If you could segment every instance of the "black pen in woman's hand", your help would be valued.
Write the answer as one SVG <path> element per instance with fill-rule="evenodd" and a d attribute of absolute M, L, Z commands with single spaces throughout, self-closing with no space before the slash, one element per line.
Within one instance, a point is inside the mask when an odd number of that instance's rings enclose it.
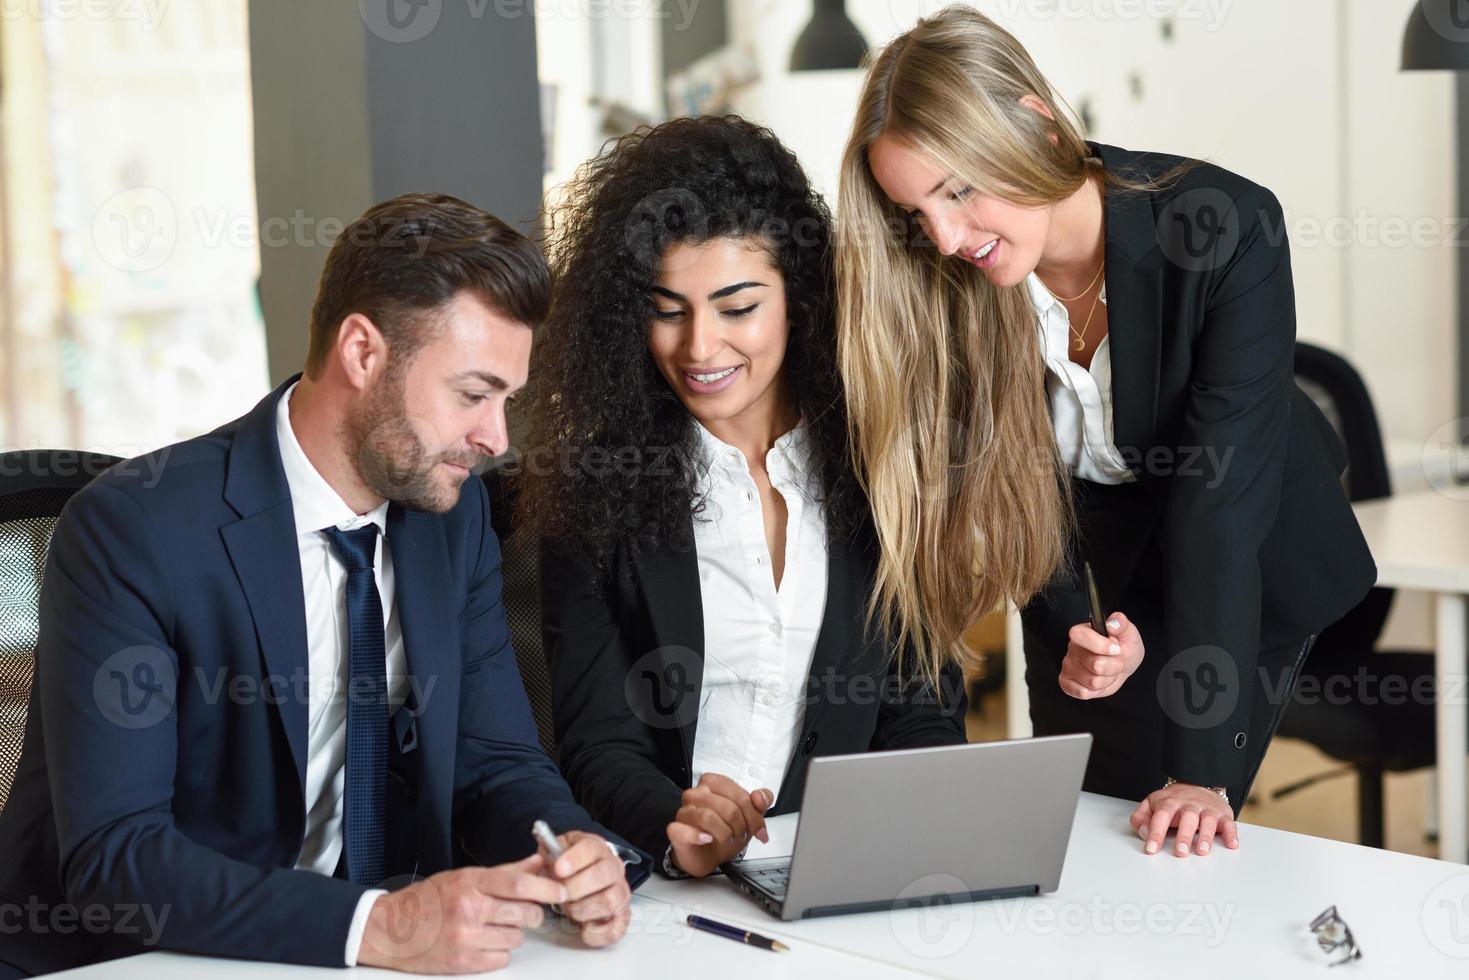
<path fill-rule="evenodd" d="M 1097 585 L 1089 562 L 1084 562 L 1084 570 L 1089 601 L 1092 627 L 1099 635 L 1108 636 L 1106 625 L 1101 606 Z"/>
<path fill-rule="evenodd" d="M 789 947 L 778 941 L 729 925 L 691 914 L 687 916 L 687 923 L 690 927 L 749 945 L 774 951 L 788 951 Z"/>

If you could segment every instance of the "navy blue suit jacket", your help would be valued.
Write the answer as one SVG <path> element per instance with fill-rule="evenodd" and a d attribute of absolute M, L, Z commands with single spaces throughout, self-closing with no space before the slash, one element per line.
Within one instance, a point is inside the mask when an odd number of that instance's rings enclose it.
<path fill-rule="evenodd" d="M 158 948 L 313 965 L 342 966 L 346 935 L 363 886 L 294 867 L 303 843 L 308 709 L 307 638 L 296 530 L 275 432 L 276 406 L 289 381 L 242 418 L 206 435 L 161 450 L 160 466 L 119 466 L 74 496 L 57 525 L 46 567 L 35 678 L 21 765 L 0 826 L 0 904 L 77 910 L 58 919 L 46 912 L 0 934 L 0 959 L 38 973 L 141 951 L 152 937 Z M 501 601 L 500 553 L 482 480 L 469 479 L 455 508 L 441 515 L 389 507 L 388 530 L 396 576 L 396 597 L 412 685 L 417 789 L 411 832 L 420 876 L 468 863 L 491 865 L 526 857 L 534 848 L 529 826 L 541 816 L 559 831 L 584 828 L 619 842 L 581 808 L 542 749 L 516 665 Z M 107 928 L 80 928 L 86 914 Z M 648 872 L 630 869 L 636 885 Z"/>

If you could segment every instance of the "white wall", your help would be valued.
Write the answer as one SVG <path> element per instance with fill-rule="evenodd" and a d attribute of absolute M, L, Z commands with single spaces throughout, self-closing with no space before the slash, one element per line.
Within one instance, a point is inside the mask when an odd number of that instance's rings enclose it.
<path fill-rule="evenodd" d="M 1452 245 L 1456 227 L 1453 75 L 1445 72 L 1398 72 L 1402 24 L 1412 3 L 1348 0 L 1346 49 L 1350 66 L 1346 79 L 1347 129 L 1342 156 L 1349 170 L 1342 214 L 1354 220 L 1365 215 L 1364 231 L 1344 253 L 1343 288 L 1347 309 L 1344 351 L 1365 375 L 1389 438 L 1402 442 L 1409 463 L 1420 457 L 1425 440 L 1444 423 L 1457 417 L 1455 255 Z M 1394 230 L 1417 223 L 1428 233 L 1423 244 L 1390 244 Z"/>
<path fill-rule="evenodd" d="M 1388 437 L 1411 455 L 1440 424 L 1455 417 L 1453 252 L 1441 242 L 1454 228 L 1451 76 L 1397 71 L 1400 39 L 1413 0 L 1047 0 L 980 0 L 973 5 L 1009 26 L 1073 107 L 1088 99 L 1098 124 L 1092 138 L 1134 149 L 1155 149 L 1207 158 L 1273 188 L 1286 209 L 1293 250 L 1300 337 L 1343 351 L 1367 377 Z M 788 73 L 790 47 L 809 16 L 809 4 L 787 0 L 730 0 L 731 41 L 752 45 L 763 68 L 763 82 L 737 97 L 738 110 L 772 127 L 805 162 L 817 184 L 834 201 L 838 163 L 854 111 L 861 76 L 856 72 Z M 884 42 L 943 5 L 939 0 L 848 0 L 848 10 L 873 45 Z M 1172 7 L 1177 13 L 1174 42 L 1164 43 L 1160 21 L 1146 12 Z M 1408 240 L 1416 221 L 1423 246 L 1387 244 L 1395 233 Z M 1142 98 L 1133 98 L 1129 75 L 1141 77 Z"/>
<path fill-rule="evenodd" d="M 557 188 L 574 173 L 578 165 L 598 153 L 608 136 L 603 127 L 605 111 L 593 101 L 618 103 L 645 118 L 661 119 L 663 100 L 659 36 L 663 18 L 677 15 L 677 6 L 654 3 L 595 4 L 588 0 L 562 0 L 558 3 L 536 4 L 538 73 L 541 84 L 555 86 L 549 167 L 543 183 L 553 199 Z"/>

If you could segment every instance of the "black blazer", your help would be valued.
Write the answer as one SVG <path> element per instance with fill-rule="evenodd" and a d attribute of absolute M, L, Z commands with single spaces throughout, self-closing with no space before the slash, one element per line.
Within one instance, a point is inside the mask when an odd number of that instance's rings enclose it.
<path fill-rule="evenodd" d="M 666 827 L 681 806 L 681 791 L 691 786 L 691 761 L 698 718 L 705 639 L 697 556 L 692 548 L 636 557 L 619 548 L 606 573 L 596 574 L 585 561 L 543 549 L 541 568 L 544 634 L 552 681 L 555 727 L 561 767 L 580 804 L 636 845 L 658 856 L 668 849 Z M 951 665 L 942 673 L 937 697 L 931 686 L 909 679 L 900 691 L 889 644 L 862 630 L 876 547 L 869 528 L 850 539 L 829 541 L 829 581 L 823 620 L 812 659 L 801 731 L 771 814 L 798 809 L 808 762 L 814 756 L 964 743 L 967 701 L 962 673 Z M 788 580 L 782 588 L 799 588 L 801 583 Z"/>
<path fill-rule="evenodd" d="M 1104 597 L 1121 597 L 1140 571 L 1162 581 L 1164 636 L 1144 637 L 1148 657 L 1211 673 L 1191 678 L 1194 686 L 1220 684 L 1217 656 L 1228 656 L 1242 681 L 1227 719 L 1204 727 L 1185 723 L 1187 687 L 1172 684 L 1159 692 L 1168 722 L 1163 754 L 1165 771 L 1183 781 L 1232 786 L 1243 781 L 1248 719 L 1261 690 L 1259 653 L 1314 635 L 1353 607 L 1375 583 L 1376 569 L 1339 480 L 1347 459 L 1340 440 L 1315 404 L 1294 383 L 1295 304 L 1283 209 L 1270 190 L 1219 167 L 1202 163 L 1162 192 L 1105 194 L 1106 281 L 1113 383 L 1114 441 L 1138 482 L 1118 489 L 1076 481 L 1081 554 L 1093 562 Z M 1088 617 L 1068 579 L 1060 578 L 1025 610 L 1026 628 L 1046 636 L 1060 666 L 1067 627 Z M 1137 177 L 1164 174 L 1183 158 L 1089 143 L 1107 170 Z"/>

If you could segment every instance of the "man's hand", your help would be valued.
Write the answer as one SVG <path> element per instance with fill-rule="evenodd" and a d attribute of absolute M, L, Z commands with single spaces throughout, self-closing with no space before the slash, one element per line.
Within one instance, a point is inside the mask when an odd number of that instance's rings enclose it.
<path fill-rule="evenodd" d="M 1110 696 L 1137 670 L 1145 654 L 1144 644 L 1136 627 L 1121 612 L 1113 612 L 1106 622 L 1108 635 L 1104 637 L 1096 632 L 1089 623 L 1078 624 L 1069 631 L 1068 651 L 1063 661 L 1059 677 L 1059 684 L 1063 691 L 1074 698 L 1085 700 Z"/>
<path fill-rule="evenodd" d="M 1205 787 L 1183 783 L 1174 783 L 1151 794 L 1140 803 L 1130 819 L 1130 824 L 1145 841 L 1144 850 L 1148 855 L 1159 852 L 1170 827 L 1177 826 L 1175 855 L 1183 859 L 1192 851 L 1201 856 L 1209 855 L 1216 836 L 1220 836 L 1229 849 L 1239 848 L 1238 830 L 1230 804 L 1217 793 Z"/>
<path fill-rule="evenodd" d="M 548 869 L 567 888 L 568 898 L 563 904 L 563 912 L 579 929 L 582 940 L 588 947 L 599 947 L 613 944 L 623 937 L 629 924 L 632 893 L 626 879 L 623 862 L 600 836 L 579 831 L 571 831 L 558 837 L 565 851 Z"/>
<path fill-rule="evenodd" d="M 540 926 L 544 915 L 541 904 L 568 901 L 569 888 L 540 874 L 545 864 L 539 853 L 518 862 L 487 868 L 463 868 L 438 874 L 378 898 L 371 908 L 357 964 L 423 974 L 461 974 L 491 971 L 507 966 L 511 951 L 523 942 L 523 928 Z"/>
<path fill-rule="evenodd" d="M 705 772 L 698 785 L 682 792 L 682 806 L 666 829 L 677 866 L 691 876 L 702 877 L 712 873 L 720 864 L 737 856 L 747 845 L 752 836 L 768 843 L 764 813 L 774 802 L 774 793 L 768 789 L 758 789 L 749 793 L 727 776 Z"/>

